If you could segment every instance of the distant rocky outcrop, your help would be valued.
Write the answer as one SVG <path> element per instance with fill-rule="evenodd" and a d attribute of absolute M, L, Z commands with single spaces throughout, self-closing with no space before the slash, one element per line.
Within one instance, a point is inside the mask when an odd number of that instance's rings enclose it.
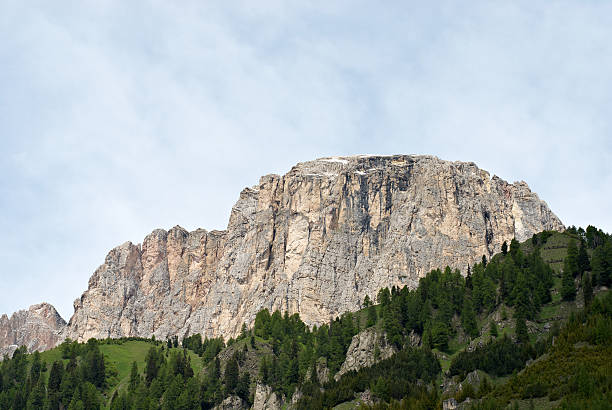
<path fill-rule="evenodd" d="M 504 241 L 528 239 L 535 232 L 564 229 L 562 223 L 523 181 L 511 184 L 478 168 L 474 163 L 444 161 L 432 156 L 395 155 L 324 158 L 295 165 L 285 176 L 269 175 L 262 177 L 257 185 L 244 189 L 232 210 L 227 229 L 223 231 L 196 230 L 191 232 L 179 227 L 153 231 L 141 244 L 125 243 L 111 250 L 103 263 L 90 278 L 88 288 L 74 303 L 75 312 L 61 336 L 83 341 L 91 338 L 134 336 L 162 338 L 197 333 L 209 336 L 237 336 L 243 323 L 251 324 L 257 312 L 264 308 L 298 313 L 308 325 L 319 325 L 344 312 L 358 309 L 365 296 L 373 298 L 381 287 L 402 286 L 416 287 L 420 278 L 433 268 L 448 266 L 465 270 L 466 266 L 497 251 Z M 10 342 L 31 344 L 33 339 L 44 340 L 34 334 Z M 47 346 L 51 338 L 31 345 Z"/>
<path fill-rule="evenodd" d="M 10 355 L 20 346 L 25 345 L 30 353 L 35 350 L 42 351 L 54 347 L 61 340 L 59 333 L 65 328 L 66 323 L 60 316 L 53 306 L 47 303 L 33 305 L 27 310 L 21 310 L 12 314 L 10 318 L 5 314 L 0 317 L 0 359 L 6 354 Z"/>
<path fill-rule="evenodd" d="M 391 357 L 397 350 L 391 345 L 387 343 L 386 336 L 384 332 L 377 331 L 373 326 L 361 332 L 353 337 L 346 354 L 346 358 L 340 369 L 334 377 L 338 381 L 342 375 L 353 370 L 357 371 L 362 368 L 371 366 L 379 361 Z"/>

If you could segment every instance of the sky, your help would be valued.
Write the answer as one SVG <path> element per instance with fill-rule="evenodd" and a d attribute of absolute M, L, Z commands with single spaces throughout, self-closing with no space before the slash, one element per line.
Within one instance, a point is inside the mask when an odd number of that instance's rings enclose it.
<path fill-rule="evenodd" d="M 255 185 L 261 175 L 287 172 L 295 163 L 332 155 L 377 154 L 431 154 L 447 160 L 470 161 L 510 182 L 524 179 L 567 225 L 594 225 L 612 233 L 612 2 L 600 1 L 406 1 L 216 2 L 194 1 L 39 1 L 3 0 L 0 4 L 0 231 L 0 313 L 9 313 L 43 301 L 52 303 L 67 321 L 73 313 L 72 303 L 87 287 L 88 280 L 110 249 L 127 241 L 138 243 L 155 228 L 225 229 L 232 206 L 243 187 Z"/>

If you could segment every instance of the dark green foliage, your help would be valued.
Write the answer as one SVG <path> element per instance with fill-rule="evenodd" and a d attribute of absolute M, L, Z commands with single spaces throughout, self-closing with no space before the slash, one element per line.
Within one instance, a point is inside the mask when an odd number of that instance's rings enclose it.
<path fill-rule="evenodd" d="M 585 272 L 582 276 L 581 281 L 581 285 L 583 292 L 583 297 L 585 305 L 585 306 L 589 306 L 591 303 L 593 299 L 593 293 L 592 278 L 590 274 Z"/>
<path fill-rule="evenodd" d="M 132 364 L 130 378 L 128 389 L 129 392 L 135 392 L 141 381 L 136 361 L 135 360 Z"/>
<path fill-rule="evenodd" d="M 162 352 L 158 349 L 154 347 L 151 347 L 148 352 L 145 358 L 145 380 L 148 385 L 156 378 L 159 372 L 160 367 L 165 363 L 165 358 Z"/>
<path fill-rule="evenodd" d="M 514 239 L 503 253 L 469 267 L 467 278 L 451 268 L 433 270 L 420 280 L 418 289 L 391 287 L 378 291 L 378 306 L 364 298 L 365 312 L 347 313 L 319 327 L 308 328 L 297 315 L 263 310 L 257 314 L 253 328 L 243 327 L 238 339 L 204 339 L 198 334 L 183 338 L 181 350 L 176 336 L 163 343 L 145 339 L 153 345 L 147 353 L 141 375 L 135 362 L 128 381 L 115 390 L 112 366 L 107 369 L 98 345 L 102 343 L 114 344 L 130 338 L 79 343 L 68 340 L 60 346 L 65 362 L 56 361 L 48 371 L 37 353 L 28 355 L 23 347 L 0 363 L 0 408 L 97 408 L 108 405 L 104 396 L 114 391 L 110 406 L 114 409 L 209 409 L 219 404 L 232 393 L 251 406 L 256 383 L 265 383 L 288 400 L 298 388 L 303 394 L 297 408 L 329 408 L 355 399 L 356 394 L 367 389 L 375 396 L 375 408 L 438 408 L 441 404 L 438 389 L 430 385 L 440 374 L 440 365 L 429 348 L 444 350 L 451 356 L 450 374 L 464 376 L 477 368 L 497 377 L 515 373 L 504 386 L 493 387 L 485 377 L 478 389 L 466 387 L 457 395 L 459 399 L 474 398 L 476 408 L 503 408 L 513 400 L 529 400 L 547 396 L 552 400 L 562 399 L 561 405 L 568 408 L 601 408 L 612 399 L 612 364 L 612 296 L 593 298 L 593 293 L 603 292 L 599 286 L 610 282 L 612 263 L 612 240 L 603 232 L 587 228 L 586 232 L 574 228 L 572 235 L 582 241 L 579 247 L 570 244 L 566 263 L 568 275 L 575 293 L 574 275 L 579 276 L 586 309 L 573 314 L 562 332 L 557 327 L 530 345 L 526 326 L 527 320 L 539 322 L 541 306 L 550 302 L 554 271 L 540 256 L 541 247 L 553 233 L 536 234 L 523 248 Z M 325 363 L 332 377 L 345 360 L 348 346 L 365 318 L 367 325 L 385 330 L 387 339 L 400 353 L 371 367 L 347 373 L 339 380 L 317 380 L 317 364 Z M 490 341 L 472 351 L 453 352 L 462 328 L 467 336 L 476 337 L 481 332 L 478 323 L 497 309 L 505 310 L 505 306 L 512 306 L 516 322 L 516 342 L 504 335 L 499 337 L 496 322 L 490 321 Z M 194 375 L 187 348 L 201 356 L 206 367 L 201 374 Z M 551 379 L 546 371 L 531 372 L 540 365 L 557 366 L 566 362 L 571 363 Z M 408 347 L 414 333 L 421 335 L 423 347 L 419 349 Z M 525 367 L 526 360 L 541 357 L 535 364 Z M 376 347 L 372 355 L 380 357 L 382 348 Z M 259 361 L 259 369 L 251 368 Z"/>
<path fill-rule="evenodd" d="M 508 246 L 506 241 L 504 241 L 501 247 L 501 251 L 503 255 L 506 255 L 508 251 Z"/>
<path fill-rule="evenodd" d="M 572 277 L 576 277 L 580 272 L 578 260 L 578 250 L 576 246 L 576 243 L 573 239 L 568 242 L 567 249 L 567 255 L 564 262 L 564 272 L 568 271 L 572 276 Z"/>
<path fill-rule="evenodd" d="M 6 357 L 0 364 L 0 408 L 25 409 L 42 409 L 77 408 L 98 409 L 102 403 L 101 392 L 106 386 L 104 358 L 99 350 L 97 341 L 92 339 L 86 344 L 80 344 L 68 340 L 60 347 L 62 355 L 70 358 L 68 364 L 65 369 L 62 361 L 55 361 L 51 367 L 47 381 L 42 374 L 47 371 L 46 364 L 42 361 L 40 353 L 36 352 L 28 355 L 25 347 L 18 348 L 10 359 Z"/>
<path fill-rule="evenodd" d="M 516 319 L 516 333 L 517 339 L 519 343 L 525 344 L 529 342 L 528 330 L 527 329 L 526 322 L 524 316 L 518 316 Z"/>
<path fill-rule="evenodd" d="M 578 252 L 577 259 L 578 270 L 581 274 L 582 273 L 591 269 L 588 255 L 586 249 L 586 245 L 584 240 L 581 240 L 580 245 Z"/>
<path fill-rule="evenodd" d="M 474 370 L 479 369 L 491 374 L 498 376 L 503 376 L 523 367 L 526 361 L 530 356 L 531 352 L 529 347 L 518 347 L 508 336 L 503 336 L 481 347 L 477 347 L 474 351 L 470 352 L 466 351 L 459 353 L 452 361 L 449 369 L 450 375 L 459 375 L 463 378 L 468 373 Z"/>
<path fill-rule="evenodd" d="M 369 389 L 379 398 L 385 401 L 398 400 L 408 396 L 415 398 L 420 397 L 423 392 L 417 385 L 417 381 L 421 380 L 426 383 L 430 383 L 440 373 L 440 365 L 431 351 L 410 348 L 401 351 L 395 355 L 368 368 L 361 369 L 357 372 L 353 371 L 346 373 L 338 382 L 334 381 L 329 384 L 323 393 L 311 383 L 304 385 L 303 396 L 297 404 L 297 409 L 311 409 L 330 408 L 345 401 L 354 399 L 354 392 L 360 392 Z"/>
<path fill-rule="evenodd" d="M 367 309 L 368 316 L 367 320 L 366 327 L 369 327 L 375 325 L 378 317 L 377 314 L 376 306 L 369 306 Z"/>
<path fill-rule="evenodd" d="M 511 241 L 510 246 L 510 254 L 514 260 L 515 259 L 516 259 L 520 250 L 520 243 L 515 239 L 517 238 L 513 238 Z"/>
<path fill-rule="evenodd" d="M 236 395 L 245 401 L 249 403 L 250 397 L 250 376 L 249 372 L 245 371 L 240 377 L 237 383 L 235 390 Z"/>
<path fill-rule="evenodd" d="M 226 364 L 226 368 L 224 374 L 224 382 L 227 394 L 233 393 L 235 389 L 238 382 L 239 373 L 238 364 L 236 360 L 232 357 Z"/>
<path fill-rule="evenodd" d="M 498 328 L 496 323 L 494 322 L 496 321 L 491 320 L 490 324 L 490 328 L 489 332 L 491 337 L 496 338 L 498 335 Z"/>
<path fill-rule="evenodd" d="M 560 331 L 553 331 L 546 344 L 546 355 L 516 375 L 509 378 L 507 382 L 490 391 L 481 404 L 487 404 L 476 408 L 504 408 L 515 399 L 530 399 L 547 396 L 549 402 L 561 399 L 560 408 L 573 409 L 600 408 L 609 408 L 612 401 L 612 331 L 612 293 L 608 292 L 602 297 L 595 298 L 589 307 L 573 314 Z M 551 343 L 553 334 L 556 334 L 555 343 Z"/>
<path fill-rule="evenodd" d="M 574 300 L 576 295 L 576 291 L 573 274 L 568 264 L 566 258 L 566 261 L 562 276 L 562 282 L 561 295 L 563 299 L 567 301 Z"/>

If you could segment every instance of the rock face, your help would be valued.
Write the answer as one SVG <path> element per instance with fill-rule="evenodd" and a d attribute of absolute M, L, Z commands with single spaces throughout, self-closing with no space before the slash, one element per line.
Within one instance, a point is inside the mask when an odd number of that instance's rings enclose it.
<path fill-rule="evenodd" d="M 12 314 L 10 318 L 6 315 L 0 316 L 0 358 L 6 354 L 11 355 L 20 346 L 25 345 L 30 353 L 35 350 L 42 351 L 54 347 L 61 340 L 59 334 L 67 324 L 60 316 L 52 305 L 45 303 L 33 305 L 27 310 L 21 310 Z"/>
<path fill-rule="evenodd" d="M 170 231 L 155 230 L 138 245 L 128 242 L 112 250 L 90 279 L 88 290 L 74 303 L 75 311 L 63 336 L 84 341 L 91 337 L 152 336 L 162 338 L 199 332 L 207 336 L 237 336 L 243 323 L 251 324 L 258 310 L 264 308 L 298 312 L 307 324 L 321 324 L 346 311 L 357 309 L 366 294 L 373 298 L 381 287 L 393 285 L 415 287 L 420 277 L 433 268 L 448 266 L 465 270 L 467 265 L 497 251 L 503 242 L 515 238 L 523 240 L 542 230 L 562 230 L 562 223 L 524 182 L 510 184 L 470 163 L 443 161 L 435 157 L 398 155 L 325 158 L 296 165 L 284 176 L 268 175 L 261 178 L 258 185 L 243 190 L 234 207 L 226 230 L 209 232 L 201 229 L 189 232 L 177 226 Z"/>
<path fill-rule="evenodd" d="M 356 371 L 364 367 L 370 366 L 381 360 L 391 357 L 397 350 L 387 343 L 385 334 L 380 334 L 372 327 L 361 332 L 353 337 L 348 349 L 345 361 L 336 375 L 334 377 L 338 381 L 342 375 L 352 370 Z M 375 353 L 378 347 L 378 354 Z"/>
<path fill-rule="evenodd" d="M 248 408 L 241 398 L 237 396 L 229 396 L 220 404 L 214 407 L 214 410 L 239 410 Z"/>
<path fill-rule="evenodd" d="M 282 402 L 275 393 L 270 386 L 264 385 L 258 383 L 256 386 L 256 390 L 254 395 L 254 399 L 253 403 L 252 410 L 280 410 L 282 407 Z"/>

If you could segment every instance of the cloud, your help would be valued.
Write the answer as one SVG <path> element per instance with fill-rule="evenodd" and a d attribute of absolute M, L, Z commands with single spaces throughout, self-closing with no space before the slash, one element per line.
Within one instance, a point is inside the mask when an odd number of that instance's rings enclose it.
<path fill-rule="evenodd" d="M 282 2 L 243 2 L 230 5 L 198 2 L 81 2 L 70 4 L 6 1 L 0 7 L 0 90 L 0 139 L 3 155 L 0 164 L 0 257 L 6 263 L 0 270 L 0 312 L 9 312 L 43 300 L 51 301 L 67 319 L 72 313 L 71 301 L 86 288 L 88 279 L 109 249 L 127 240 L 138 242 L 155 227 L 225 228 L 231 207 L 243 187 L 255 184 L 261 174 L 286 172 L 294 163 L 322 156 L 365 153 L 429 153 L 445 159 L 470 161 L 509 180 L 525 180 L 567 224 L 594 224 L 612 232 L 612 218 L 609 214 L 612 143 L 610 122 L 612 79 L 611 29 L 605 20 L 612 7 L 603 2 L 507 3 L 474 2 L 468 7 L 449 1 L 426 7 L 418 3 L 320 2 L 295 6 Z"/>

